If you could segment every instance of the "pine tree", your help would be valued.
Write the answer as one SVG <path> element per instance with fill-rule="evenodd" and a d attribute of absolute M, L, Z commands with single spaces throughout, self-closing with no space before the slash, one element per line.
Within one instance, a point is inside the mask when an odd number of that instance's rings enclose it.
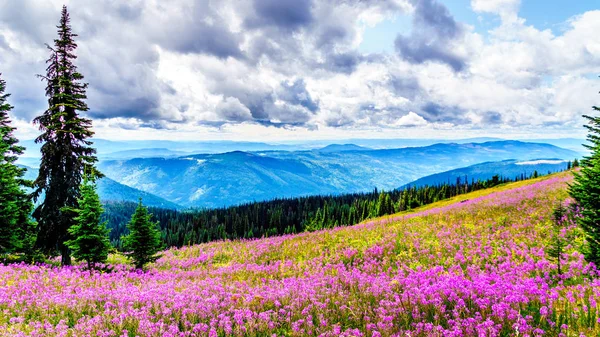
<path fill-rule="evenodd" d="M 130 232 L 129 234 L 122 238 L 123 246 L 125 251 L 129 252 L 128 256 L 134 263 L 136 269 L 143 269 L 146 264 L 157 260 L 160 256 L 156 255 L 163 247 L 161 240 L 161 233 L 158 227 L 158 222 L 151 222 L 152 215 L 148 213 L 148 208 L 143 207 L 141 197 L 136 210 L 127 226 Z"/>
<path fill-rule="evenodd" d="M 547 248 L 547 252 L 550 257 L 556 260 L 557 266 L 557 271 L 560 276 L 562 274 L 561 265 L 561 260 L 564 254 L 564 250 L 567 243 L 565 239 L 561 236 L 561 232 L 564 227 L 564 219 L 567 213 L 567 209 L 563 206 L 562 201 L 554 210 L 552 216 L 552 230 L 553 228 L 552 236 L 549 247 Z"/>
<path fill-rule="evenodd" d="M 4 93 L 6 86 L 6 82 L 0 78 L 0 255 L 12 252 L 19 252 L 28 248 L 28 239 L 34 229 L 30 216 L 33 205 L 29 197 L 22 187 L 30 187 L 32 183 L 23 179 L 25 169 L 18 167 L 15 163 L 18 156 L 23 154 L 24 147 L 18 145 L 18 140 L 12 135 L 16 128 L 12 127 L 8 112 L 12 110 L 12 106 L 7 103 L 7 99 L 10 95 Z"/>
<path fill-rule="evenodd" d="M 385 193 L 381 192 L 378 197 L 378 199 L 376 209 L 376 216 L 380 216 L 379 217 L 386 215 L 387 210 L 386 207 L 386 202 L 385 197 L 386 197 Z"/>
<path fill-rule="evenodd" d="M 36 143 L 42 143 L 39 175 L 34 183 L 35 187 L 33 195 L 36 200 L 45 191 L 45 198 L 33 213 L 38 222 L 38 232 L 36 246 L 50 256 L 58 250 L 62 256 L 62 265 L 70 265 L 70 252 L 65 243 L 69 238 L 68 229 L 74 224 L 76 215 L 72 210 L 78 207 L 77 203 L 80 193 L 79 188 L 84 170 L 94 177 L 102 176 L 94 166 L 97 159 L 92 144 L 88 139 L 92 137 L 91 120 L 80 117 L 78 113 L 87 111 L 89 106 L 85 103 L 87 83 L 82 83 L 83 77 L 74 65 L 76 44 L 74 39 L 77 35 L 72 32 L 67 7 L 63 6 L 61 19 L 58 27 L 58 37 L 54 42 L 54 47 L 47 46 L 52 53 L 48 60 L 47 74 L 41 77 L 47 84 L 46 91 L 49 107 L 42 115 L 34 119 L 42 134 L 36 139 Z"/>
<path fill-rule="evenodd" d="M 574 183 L 569 187 L 570 194 L 582 209 L 582 215 L 577 221 L 586 234 L 587 248 L 584 254 L 588 261 L 600 266 L 600 117 L 595 117 L 584 115 L 583 117 L 588 120 L 588 125 L 584 125 L 588 130 L 588 134 L 587 139 L 589 143 L 584 146 L 591 151 L 589 156 L 584 157 L 581 161 L 576 164 L 581 167 L 580 171 L 574 171 Z M 600 107 L 592 107 L 596 111 L 600 111 Z"/>
<path fill-rule="evenodd" d="M 103 212 L 103 208 L 96 190 L 96 184 L 86 177 L 81 187 L 81 196 L 78 202 L 79 208 L 72 210 L 78 215 L 74 218 L 75 224 L 67 230 L 73 239 L 65 242 L 65 245 L 71 249 L 74 257 L 78 260 L 87 262 L 88 269 L 95 268 L 96 264 L 106 262 L 110 248 L 109 231 L 106 227 L 106 222 L 101 222 L 101 216 Z"/>

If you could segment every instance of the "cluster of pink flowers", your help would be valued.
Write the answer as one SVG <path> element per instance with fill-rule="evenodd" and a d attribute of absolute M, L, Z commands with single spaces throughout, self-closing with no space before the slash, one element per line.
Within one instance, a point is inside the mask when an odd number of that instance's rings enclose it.
<path fill-rule="evenodd" d="M 21 265 L 0 266 L 0 336 L 356 336 L 595 336 L 600 334 L 596 304 L 600 298 L 600 282 L 595 278 L 596 270 L 586 262 L 578 251 L 583 242 L 581 231 L 570 222 L 561 234 L 571 243 L 562 262 L 564 273 L 558 276 L 555 262 L 548 258 L 546 250 L 551 234 L 551 209 L 561 200 L 567 199 L 566 186 L 569 176 L 565 174 L 520 187 L 496 192 L 449 205 L 401 216 L 373 221 L 351 227 L 248 241 L 227 241 L 169 250 L 145 273 L 131 271 L 130 266 L 115 264 L 111 273 L 88 272 L 79 267 L 63 268 Z"/>

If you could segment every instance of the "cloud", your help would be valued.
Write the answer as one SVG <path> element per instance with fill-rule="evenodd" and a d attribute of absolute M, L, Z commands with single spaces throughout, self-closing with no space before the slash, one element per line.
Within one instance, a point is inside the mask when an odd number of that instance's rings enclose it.
<path fill-rule="evenodd" d="M 453 43 L 464 35 L 464 29 L 454 19 L 446 7 L 435 0 L 416 0 L 415 9 L 413 16 L 413 24 L 411 36 L 398 35 L 395 41 L 395 46 L 398 53 L 406 60 L 412 63 L 421 64 L 430 61 L 442 62 L 448 65 L 456 71 L 460 71 L 464 69 L 466 65 L 466 61 L 453 50 Z"/>
<path fill-rule="evenodd" d="M 514 20 L 517 18 L 517 14 L 520 3 L 520 0 L 471 0 L 471 6 L 475 12 L 486 13 L 491 13 L 500 15 L 504 20 Z"/>
<path fill-rule="evenodd" d="M 424 118 L 417 114 L 411 111 L 406 115 L 405 115 L 398 119 L 394 125 L 396 126 L 403 127 L 413 127 L 424 126 L 428 124 L 428 123 Z"/>
<path fill-rule="evenodd" d="M 443 106 L 433 102 L 429 102 L 422 107 L 421 111 L 423 115 L 425 120 L 429 122 L 444 123 L 449 123 L 456 124 L 469 123 L 465 116 L 467 111 L 458 106 Z"/>
<path fill-rule="evenodd" d="M 287 31 L 293 31 L 312 22 L 313 18 L 312 13 L 312 0 L 295 0 L 291 1 L 273 0 L 253 0 L 252 3 L 255 13 L 246 20 L 246 25 L 253 28 L 267 26 L 272 26 Z"/>
<path fill-rule="evenodd" d="M 317 112 L 319 108 L 318 102 L 315 102 L 312 98 L 310 94 L 306 89 L 306 85 L 303 79 L 299 79 L 291 83 L 282 83 L 278 94 L 278 98 L 290 104 L 302 106 L 311 112 Z"/>
<path fill-rule="evenodd" d="M 248 121 L 252 119 L 252 115 L 249 109 L 244 105 L 236 98 L 232 97 L 226 97 L 223 101 L 218 103 L 216 107 L 216 113 L 221 116 L 227 121 L 231 121 L 238 122 Z"/>
<path fill-rule="evenodd" d="M 150 32 L 151 38 L 161 46 L 182 53 L 203 53 L 220 58 L 235 57 L 243 57 L 240 47 L 242 40 L 238 34 L 231 31 L 226 20 L 213 6 L 211 2 L 205 1 L 193 1 L 189 3 L 185 3 L 180 6 L 153 8 L 154 11 L 166 11 L 166 13 L 154 13 L 145 18 L 146 25 L 151 28 Z"/>
<path fill-rule="evenodd" d="M 502 116 L 499 112 L 493 111 L 488 111 L 490 112 L 483 113 L 481 122 L 483 126 L 493 125 L 497 125 L 502 123 Z"/>
<path fill-rule="evenodd" d="M 518 16 L 519 0 L 471 0 L 471 7 L 475 12 L 499 14 L 502 21 L 482 34 L 469 23 L 459 22 L 440 0 L 310 0 L 288 1 L 262 0 L 174 0 L 167 6 L 160 0 L 105 1 L 79 0 L 68 2 L 74 31 L 78 34 L 77 65 L 89 84 L 88 103 L 95 127 L 113 136 L 125 128 L 152 135 L 178 131 L 217 137 L 227 131 L 294 135 L 315 130 L 340 135 L 403 128 L 409 133 L 448 128 L 504 130 L 579 128 L 581 114 L 587 113 L 597 101 L 600 81 L 594 76 L 600 73 L 600 10 L 582 13 L 566 21 L 560 33 L 537 29 Z M 44 85 L 33 76 L 45 71 L 48 52 L 43 45 L 54 40 L 62 0 L 0 0 L 0 70 L 7 81 L 15 118 L 24 126 L 47 107 Z M 400 15 L 412 17 L 412 28 L 389 43 L 395 52 L 363 53 L 360 47 L 367 29 Z"/>

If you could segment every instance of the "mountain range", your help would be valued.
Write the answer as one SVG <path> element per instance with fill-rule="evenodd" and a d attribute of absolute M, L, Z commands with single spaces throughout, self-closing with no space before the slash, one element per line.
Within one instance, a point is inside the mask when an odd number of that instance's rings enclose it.
<path fill-rule="evenodd" d="M 240 151 L 248 152 L 267 151 L 293 151 L 316 150 L 327 152 L 336 152 L 340 149 L 348 150 L 353 148 L 357 150 L 368 149 L 392 149 L 412 147 L 423 147 L 438 144 L 455 144 L 478 143 L 505 140 L 496 138 L 467 138 L 454 140 L 440 139 L 370 139 L 324 140 L 289 141 L 273 143 L 261 142 L 226 141 L 178 141 L 156 140 L 120 141 L 101 139 L 93 139 L 93 145 L 97 150 L 97 154 L 100 160 L 118 160 L 138 158 L 165 157 L 175 157 L 201 153 L 212 154 Z M 574 151 L 584 155 L 588 151 L 581 145 L 585 140 L 574 138 L 564 138 L 562 139 L 544 139 L 530 140 L 526 142 L 546 143 Z M 27 147 L 24 156 L 20 157 L 19 163 L 32 167 L 38 167 L 40 152 L 40 144 L 36 144 L 33 140 L 26 140 L 19 144 Z"/>
<path fill-rule="evenodd" d="M 568 162 L 561 159 L 538 159 L 525 161 L 511 160 L 507 160 L 496 162 L 487 162 L 438 173 L 424 177 L 418 179 L 401 187 L 402 188 L 410 186 L 415 187 L 419 187 L 427 185 L 431 186 L 445 183 L 454 184 L 459 178 L 463 182 L 467 181 L 469 182 L 478 180 L 482 181 L 490 179 L 495 175 L 512 179 L 523 176 L 528 178 L 537 171 L 540 174 L 545 174 L 563 171 L 567 168 Z"/>
<path fill-rule="evenodd" d="M 144 205 L 169 209 L 176 209 L 181 208 L 181 206 L 147 192 L 143 191 L 121 184 L 109 178 L 105 177 L 97 181 L 97 192 L 103 202 L 116 201 L 116 202 L 127 201 L 137 202 L 141 198 L 142 198 Z M 27 169 L 25 176 L 26 179 L 33 180 L 37 178 L 38 174 L 38 169 L 20 165 Z"/>
<path fill-rule="evenodd" d="M 117 160 L 102 160 L 99 164 L 100 170 L 118 183 L 149 193 L 184 207 L 220 207 L 248 202 L 316 194 L 337 194 L 371 190 L 375 188 L 390 190 L 411 182 L 428 175 L 481 163 L 511 159 L 521 161 L 543 158 L 553 158 L 569 160 L 580 157 L 579 153 L 547 144 L 512 141 L 493 141 L 482 143 L 456 143 L 436 144 L 424 147 L 413 147 L 394 149 L 374 149 L 345 145 L 316 150 L 294 151 L 267 151 L 245 152 L 239 151 L 217 154 L 199 154 L 170 158 L 140 158 Z"/>

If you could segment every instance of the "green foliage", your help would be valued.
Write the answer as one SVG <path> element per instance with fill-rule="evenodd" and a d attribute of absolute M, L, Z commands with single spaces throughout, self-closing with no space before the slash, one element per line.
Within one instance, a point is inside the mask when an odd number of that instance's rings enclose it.
<path fill-rule="evenodd" d="M 156 255 L 163 247 L 160 230 L 157 223 L 151 221 L 152 215 L 148 213 L 148 209 L 142 205 L 141 198 L 130 222 L 126 225 L 129 231 L 128 235 L 122 238 L 123 246 L 125 251 L 129 252 L 128 257 L 133 261 L 136 268 L 141 270 L 148 263 L 156 261 L 160 256 Z"/>
<path fill-rule="evenodd" d="M 385 192 L 375 190 L 367 193 L 357 193 L 328 196 L 313 196 L 278 199 L 268 201 L 256 202 L 224 208 L 180 211 L 150 207 L 150 211 L 161 225 L 165 244 L 170 247 L 187 245 L 225 239 L 246 239 L 314 231 L 341 226 L 353 225 L 371 218 L 393 214 L 397 212 L 409 210 L 458 195 L 483 189 L 510 181 L 516 181 L 528 178 L 524 174 L 511 179 L 497 176 L 485 181 L 470 181 L 466 178 L 458 179 L 455 184 L 446 183 L 432 186 L 409 187 Z M 106 204 L 104 217 L 111 229 L 111 241 L 118 249 L 122 247 L 121 236 L 127 233 L 126 225 L 138 205 L 130 202 L 112 202 Z"/>
<path fill-rule="evenodd" d="M 15 128 L 11 126 L 11 121 L 7 113 L 13 109 L 7 102 L 9 95 L 4 93 L 7 84 L 0 78 L 0 254 L 19 252 L 30 249 L 29 243 L 34 229 L 30 216 L 33 204 L 23 188 L 31 186 L 31 182 L 22 179 L 26 170 L 15 165 L 18 156 L 23 154 L 24 147 L 18 146 L 18 141 L 13 135 Z"/>
<path fill-rule="evenodd" d="M 382 192 L 379 196 L 377 206 L 377 216 L 382 216 L 391 214 L 395 213 L 394 205 L 390 196 L 388 193 L 384 193 Z"/>
<path fill-rule="evenodd" d="M 561 201 L 558 206 L 554 208 L 552 216 L 552 237 L 550 241 L 550 244 L 547 248 L 547 252 L 548 256 L 552 258 L 556 261 L 558 274 L 560 275 L 562 274 L 561 265 L 561 261 L 565 252 L 565 247 L 567 243 L 564 237 L 562 237 L 562 230 L 565 226 L 564 225 L 567 214 L 567 209 L 563 205 Z"/>
<path fill-rule="evenodd" d="M 582 168 L 578 171 L 574 171 L 574 182 L 570 187 L 570 194 L 576 201 L 581 208 L 581 216 L 577 221 L 586 234 L 587 249 L 583 252 L 587 260 L 600 266 L 600 117 L 596 117 L 585 115 L 584 118 L 588 120 L 588 125 L 584 125 L 588 130 L 588 134 L 587 139 L 589 144 L 584 145 L 590 150 L 591 154 L 585 157 L 578 164 Z M 600 111 L 600 107 L 593 107 L 594 110 Z"/>
<path fill-rule="evenodd" d="M 52 256 L 58 249 L 62 256 L 62 265 L 70 265 L 70 253 L 65 243 L 69 238 L 68 230 L 75 222 L 76 213 L 71 210 L 78 208 L 79 189 L 84 171 L 96 178 L 102 175 L 93 167 L 97 160 L 89 138 L 93 136 L 91 120 L 80 117 L 78 113 L 87 111 L 86 96 L 87 83 L 82 83 L 83 77 L 74 65 L 76 44 L 73 40 L 77 35 L 72 32 L 67 8 L 63 7 L 61 19 L 58 27 L 58 38 L 54 40 L 54 47 L 47 46 L 50 51 L 46 76 L 39 76 L 47 83 L 46 90 L 49 107 L 42 115 L 34 119 L 42 134 L 36 138 L 36 143 L 42 143 L 41 150 L 42 157 L 38 176 L 34 183 L 35 187 L 33 195 L 36 201 L 44 191 L 46 196 L 33 213 L 38 222 L 39 229 L 35 247 Z"/>
<path fill-rule="evenodd" d="M 108 237 L 109 231 L 106 227 L 106 222 L 101 222 L 100 218 L 103 212 L 103 208 L 96 190 L 96 183 L 88 181 L 87 177 L 81 187 L 81 198 L 78 200 L 79 208 L 72 210 L 78 215 L 74 218 L 75 224 L 67 230 L 73 239 L 65 242 L 65 245 L 71 249 L 74 257 L 78 260 L 86 261 L 89 269 L 94 268 L 97 263 L 104 263 L 107 259 L 110 246 L 110 242 Z"/>

